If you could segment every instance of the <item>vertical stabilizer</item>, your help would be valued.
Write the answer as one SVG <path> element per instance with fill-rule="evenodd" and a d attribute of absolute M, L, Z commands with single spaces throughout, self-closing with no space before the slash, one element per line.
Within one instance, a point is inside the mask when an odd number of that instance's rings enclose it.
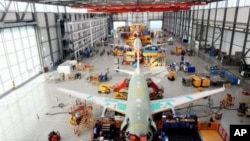
<path fill-rule="evenodd" d="M 139 75 L 140 71 L 140 55 L 139 57 L 140 53 L 139 55 L 140 50 L 142 47 L 142 43 L 140 38 L 138 37 L 136 37 L 134 41 L 134 49 L 136 50 L 137 56 L 137 64 L 136 73 L 138 73 Z"/>

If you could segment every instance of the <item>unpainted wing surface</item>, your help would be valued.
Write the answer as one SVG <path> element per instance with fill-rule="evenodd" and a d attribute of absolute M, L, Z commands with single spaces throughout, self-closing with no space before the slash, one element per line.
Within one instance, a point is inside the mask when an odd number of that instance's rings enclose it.
<path fill-rule="evenodd" d="M 126 106 L 126 101 L 114 99 L 112 98 L 103 97 L 99 96 L 96 96 L 84 93 L 72 90 L 70 90 L 63 88 L 57 88 L 57 90 L 62 92 L 65 93 L 69 94 L 75 97 L 77 97 L 81 99 L 83 99 L 87 101 L 92 102 L 99 105 L 103 106 L 103 107 L 111 109 L 123 114 L 125 114 Z"/>
<path fill-rule="evenodd" d="M 164 99 L 151 101 L 151 106 L 152 114 L 153 114 L 164 111 L 171 108 L 174 108 L 180 105 L 194 101 L 202 98 L 210 96 L 223 91 L 225 90 L 225 89 L 224 85 L 222 88 L 220 88 L 212 90 L 201 92 L 193 94 L 190 94 L 182 96 L 170 98 L 166 98 Z"/>

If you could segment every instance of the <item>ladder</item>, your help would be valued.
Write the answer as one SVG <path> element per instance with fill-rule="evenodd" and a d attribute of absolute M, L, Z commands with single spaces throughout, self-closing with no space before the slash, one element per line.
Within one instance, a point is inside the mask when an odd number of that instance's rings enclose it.
<path fill-rule="evenodd" d="M 186 115 L 187 114 L 188 116 L 191 112 L 193 108 L 193 103 L 190 103 L 187 109 Z"/>
<path fill-rule="evenodd" d="M 85 129 L 92 127 L 92 126 L 94 122 L 94 120 L 92 110 L 92 106 L 88 106 L 84 111 L 85 111 L 81 120 L 78 126 L 77 124 L 74 128 L 74 133 L 79 136 L 82 130 Z"/>

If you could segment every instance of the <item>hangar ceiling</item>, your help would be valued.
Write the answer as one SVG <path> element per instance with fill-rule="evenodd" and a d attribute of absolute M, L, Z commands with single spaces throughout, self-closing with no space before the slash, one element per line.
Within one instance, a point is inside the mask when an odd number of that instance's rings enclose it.
<path fill-rule="evenodd" d="M 74 8 L 86 9 L 90 13 L 114 13 L 133 12 L 161 12 L 172 11 L 189 10 L 192 6 L 197 5 L 205 5 L 212 2 L 223 1 L 221 0 L 9 0 L 12 1 L 19 1 L 26 2 L 39 3 L 56 5 L 67 6 Z"/>

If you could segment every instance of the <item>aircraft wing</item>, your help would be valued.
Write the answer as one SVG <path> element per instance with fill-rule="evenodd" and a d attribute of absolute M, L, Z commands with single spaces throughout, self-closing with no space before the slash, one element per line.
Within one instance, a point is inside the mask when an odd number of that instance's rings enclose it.
<path fill-rule="evenodd" d="M 151 106 L 152 114 L 153 114 L 164 111 L 171 108 L 175 108 L 177 106 L 194 101 L 202 98 L 210 96 L 223 91 L 225 90 L 225 89 L 224 85 L 222 88 L 220 88 L 212 90 L 202 92 L 191 94 L 186 95 L 172 98 L 167 98 L 159 100 L 155 100 L 151 101 Z"/>
<path fill-rule="evenodd" d="M 115 46 L 123 47 L 127 44 L 120 44 L 116 43 L 118 44 L 114 43 L 108 43 L 108 45 Z"/>
<path fill-rule="evenodd" d="M 144 48 L 158 46 L 165 46 L 169 44 L 167 43 L 162 43 L 158 44 L 151 44 L 144 46 Z"/>
<path fill-rule="evenodd" d="M 106 97 L 96 96 L 80 92 L 76 91 L 63 88 L 57 88 L 58 91 L 72 95 L 72 96 L 80 98 L 90 102 L 92 102 L 99 105 L 103 106 L 103 107 L 111 109 L 123 114 L 125 114 L 126 106 L 126 101 L 120 100 L 115 99 Z"/>

